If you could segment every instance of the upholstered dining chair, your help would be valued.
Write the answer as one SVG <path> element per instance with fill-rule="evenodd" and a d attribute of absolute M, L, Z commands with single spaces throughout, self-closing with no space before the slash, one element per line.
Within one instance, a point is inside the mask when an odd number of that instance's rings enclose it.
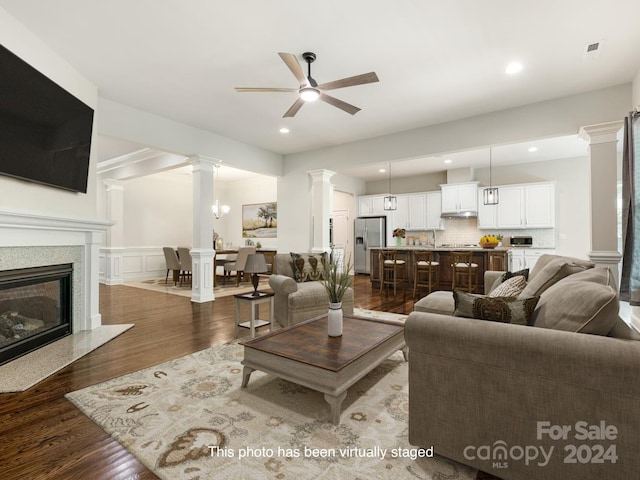
<path fill-rule="evenodd" d="M 238 286 L 241 278 L 243 274 L 248 255 L 256 253 L 256 249 L 255 245 L 250 247 L 243 247 L 239 248 L 235 261 L 226 263 L 224 265 L 225 280 L 224 281 L 226 284 L 226 278 L 231 275 L 231 272 L 236 272 L 236 285 Z"/>
<path fill-rule="evenodd" d="M 178 247 L 178 254 L 180 262 L 181 267 L 180 282 L 180 286 L 187 278 L 191 279 L 192 271 L 192 259 L 189 247 Z"/>
<path fill-rule="evenodd" d="M 174 273 L 174 286 L 176 283 L 175 278 L 179 277 L 181 270 L 181 265 L 178 257 L 174 248 L 172 247 L 163 247 L 163 250 L 165 258 L 167 273 L 166 271 L 165 285 L 167 282 L 169 271 L 178 272 L 177 277 Z"/>

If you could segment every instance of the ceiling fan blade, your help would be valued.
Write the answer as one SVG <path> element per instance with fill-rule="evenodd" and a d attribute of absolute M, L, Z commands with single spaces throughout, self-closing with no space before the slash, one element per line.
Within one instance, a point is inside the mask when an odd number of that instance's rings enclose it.
<path fill-rule="evenodd" d="M 365 84 L 378 82 L 379 80 L 375 72 L 371 72 L 363 74 L 354 76 L 322 84 L 317 87 L 321 90 L 329 90 Z"/>
<path fill-rule="evenodd" d="M 303 105 L 304 105 L 305 101 L 300 98 L 298 98 L 283 116 L 283 118 L 292 117 L 294 117 Z"/>
<path fill-rule="evenodd" d="M 306 85 L 308 81 L 297 59 L 293 54 L 289 53 L 279 52 L 278 54 L 282 59 L 291 71 L 295 77 L 298 81 L 300 85 Z"/>
<path fill-rule="evenodd" d="M 299 89 L 291 88 L 254 88 L 248 87 L 250 88 L 240 87 L 235 87 L 236 92 L 297 92 L 298 90 Z"/>
<path fill-rule="evenodd" d="M 353 115 L 360 111 L 361 109 L 345 102 L 336 98 L 323 93 L 321 93 L 319 99 L 344 111 L 352 115 Z"/>

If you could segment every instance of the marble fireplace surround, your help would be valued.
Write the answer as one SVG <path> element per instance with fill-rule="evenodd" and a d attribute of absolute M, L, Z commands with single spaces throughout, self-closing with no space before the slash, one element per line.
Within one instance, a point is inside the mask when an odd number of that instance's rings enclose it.
<path fill-rule="evenodd" d="M 54 217 L 30 213 L 0 210 L 0 270 L 4 270 L 69 263 L 73 264 L 72 286 L 72 333 L 95 329 L 101 325 L 101 319 L 98 307 L 99 297 L 99 250 L 104 234 L 113 223 L 103 221 Z"/>

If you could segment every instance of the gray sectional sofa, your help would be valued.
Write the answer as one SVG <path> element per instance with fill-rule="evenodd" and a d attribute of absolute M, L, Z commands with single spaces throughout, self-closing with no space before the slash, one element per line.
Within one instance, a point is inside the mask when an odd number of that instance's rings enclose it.
<path fill-rule="evenodd" d="M 624 480 L 637 477 L 640 466 L 640 336 L 618 317 L 619 303 L 615 283 L 608 268 L 596 268 L 588 262 L 567 257 L 543 256 L 530 273 L 524 294 L 540 296 L 531 319 L 532 327 L 452 316 L 454 303 L 451 292 L 437 292 L 426 297 L 409 316 L 405 325 L 405 336 L 409 351 L 409 440 L 414 446 L 434 447 L 436 453 L 491 473 L 503 479 L 542 479 L 547 480 L 592 479 Z"/>

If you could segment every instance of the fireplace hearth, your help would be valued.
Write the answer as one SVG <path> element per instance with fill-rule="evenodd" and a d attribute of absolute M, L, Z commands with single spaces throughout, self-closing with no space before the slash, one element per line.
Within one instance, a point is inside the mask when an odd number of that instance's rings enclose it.
<path fill-rule="evenodd" d="M 71 286 L 73 269 L 73 264 L 62 264 L 0 271 L 0 365 L 5 363 L 72 333 L 72 290 Z"/>

